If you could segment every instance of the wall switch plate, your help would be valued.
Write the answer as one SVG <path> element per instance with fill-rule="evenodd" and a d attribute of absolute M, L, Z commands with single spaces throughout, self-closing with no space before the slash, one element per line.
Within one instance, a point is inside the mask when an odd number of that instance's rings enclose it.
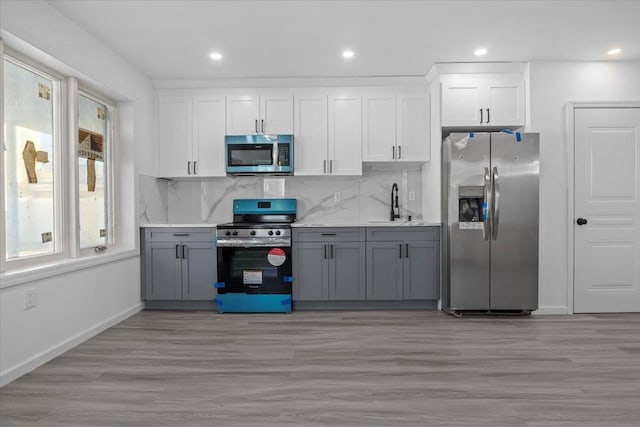
<path fill-rule="evenodd" d="M 416 198 L 415 192 L 416 191 L 409 191 L 409 201 L 415 201 L 415 196 Z"/>
<path fill-rule="evenodd" d="M 24 310 L 30 309 L 35 307 L 37 303 L 37 294 L 35 289 L 31 288 L 24 291 Z"/>
<path fill-rule="evenodd" d="M 341 201 L 341 192 L 337 191 L 335 192 L 334 193 L 334 200 L 336 203 Z"/>

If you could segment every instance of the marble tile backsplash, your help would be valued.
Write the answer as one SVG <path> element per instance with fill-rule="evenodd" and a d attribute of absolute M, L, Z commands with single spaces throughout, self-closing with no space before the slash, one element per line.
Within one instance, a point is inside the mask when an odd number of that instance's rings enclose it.
<path fill-rule="evenodd" d="M 148 177 L 140 177 L 140 224 L 159 222 L 172 224 L 215 223 L 231 222 L 232 218 L 232 201 L 238 198 L 263 198 L 276 197 L 284 193 L 284 197 L 298 199 L 298 221 L 309 223 L 352 223 L 357 224 L 369 221 L 388 220 L 390 215 L 391 189 L 393 183 L 398 183 L 400 212 L 403 219 L 410 215 L 416 220 L 422 219 L 422 174 L 420 166 L 413 166 L 377 164 L 364 164 L 363 175 L 358 177 L 341 177 L 329 176 L 307 177 L 294 176 L 288 177 L 226 177 L 197 180 L 165 180 Z"/>

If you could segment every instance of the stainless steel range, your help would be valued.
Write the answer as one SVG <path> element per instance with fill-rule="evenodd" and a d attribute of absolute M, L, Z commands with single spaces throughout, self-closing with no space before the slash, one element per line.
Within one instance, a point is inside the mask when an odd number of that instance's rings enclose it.
<path fill-rule="evenodd" d="M 292 271 L 291 248 L 291 225 L 296 219 L 296 199 L 236 199 L 233 205 L 234 223 L 218 224 L 216 232 L 218 281 L 215 285 L 218 291 L 216 301 L 218 312 L 291 312 Z"/>

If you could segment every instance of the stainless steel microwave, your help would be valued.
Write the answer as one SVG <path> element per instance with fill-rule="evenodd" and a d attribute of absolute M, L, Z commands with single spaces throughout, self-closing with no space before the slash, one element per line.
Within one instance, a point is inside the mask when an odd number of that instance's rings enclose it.
<path fill-rule="evenodd" d="M 272 174 L 277 175 L 292 175 L 294 170 L 294 158 L 293 135 L 225 135 L 226 169 L 227 174 L 238 175 Z"/>

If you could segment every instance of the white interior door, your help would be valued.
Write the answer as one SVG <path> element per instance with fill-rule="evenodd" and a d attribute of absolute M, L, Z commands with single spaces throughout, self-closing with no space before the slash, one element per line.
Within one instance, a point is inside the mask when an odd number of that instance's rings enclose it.
<path fill-rule="evenodd" d="M 575 196 L 574 241 L 574 312 L 640 312 L 640 108 L 578 108 L 575 113 Z"/>

